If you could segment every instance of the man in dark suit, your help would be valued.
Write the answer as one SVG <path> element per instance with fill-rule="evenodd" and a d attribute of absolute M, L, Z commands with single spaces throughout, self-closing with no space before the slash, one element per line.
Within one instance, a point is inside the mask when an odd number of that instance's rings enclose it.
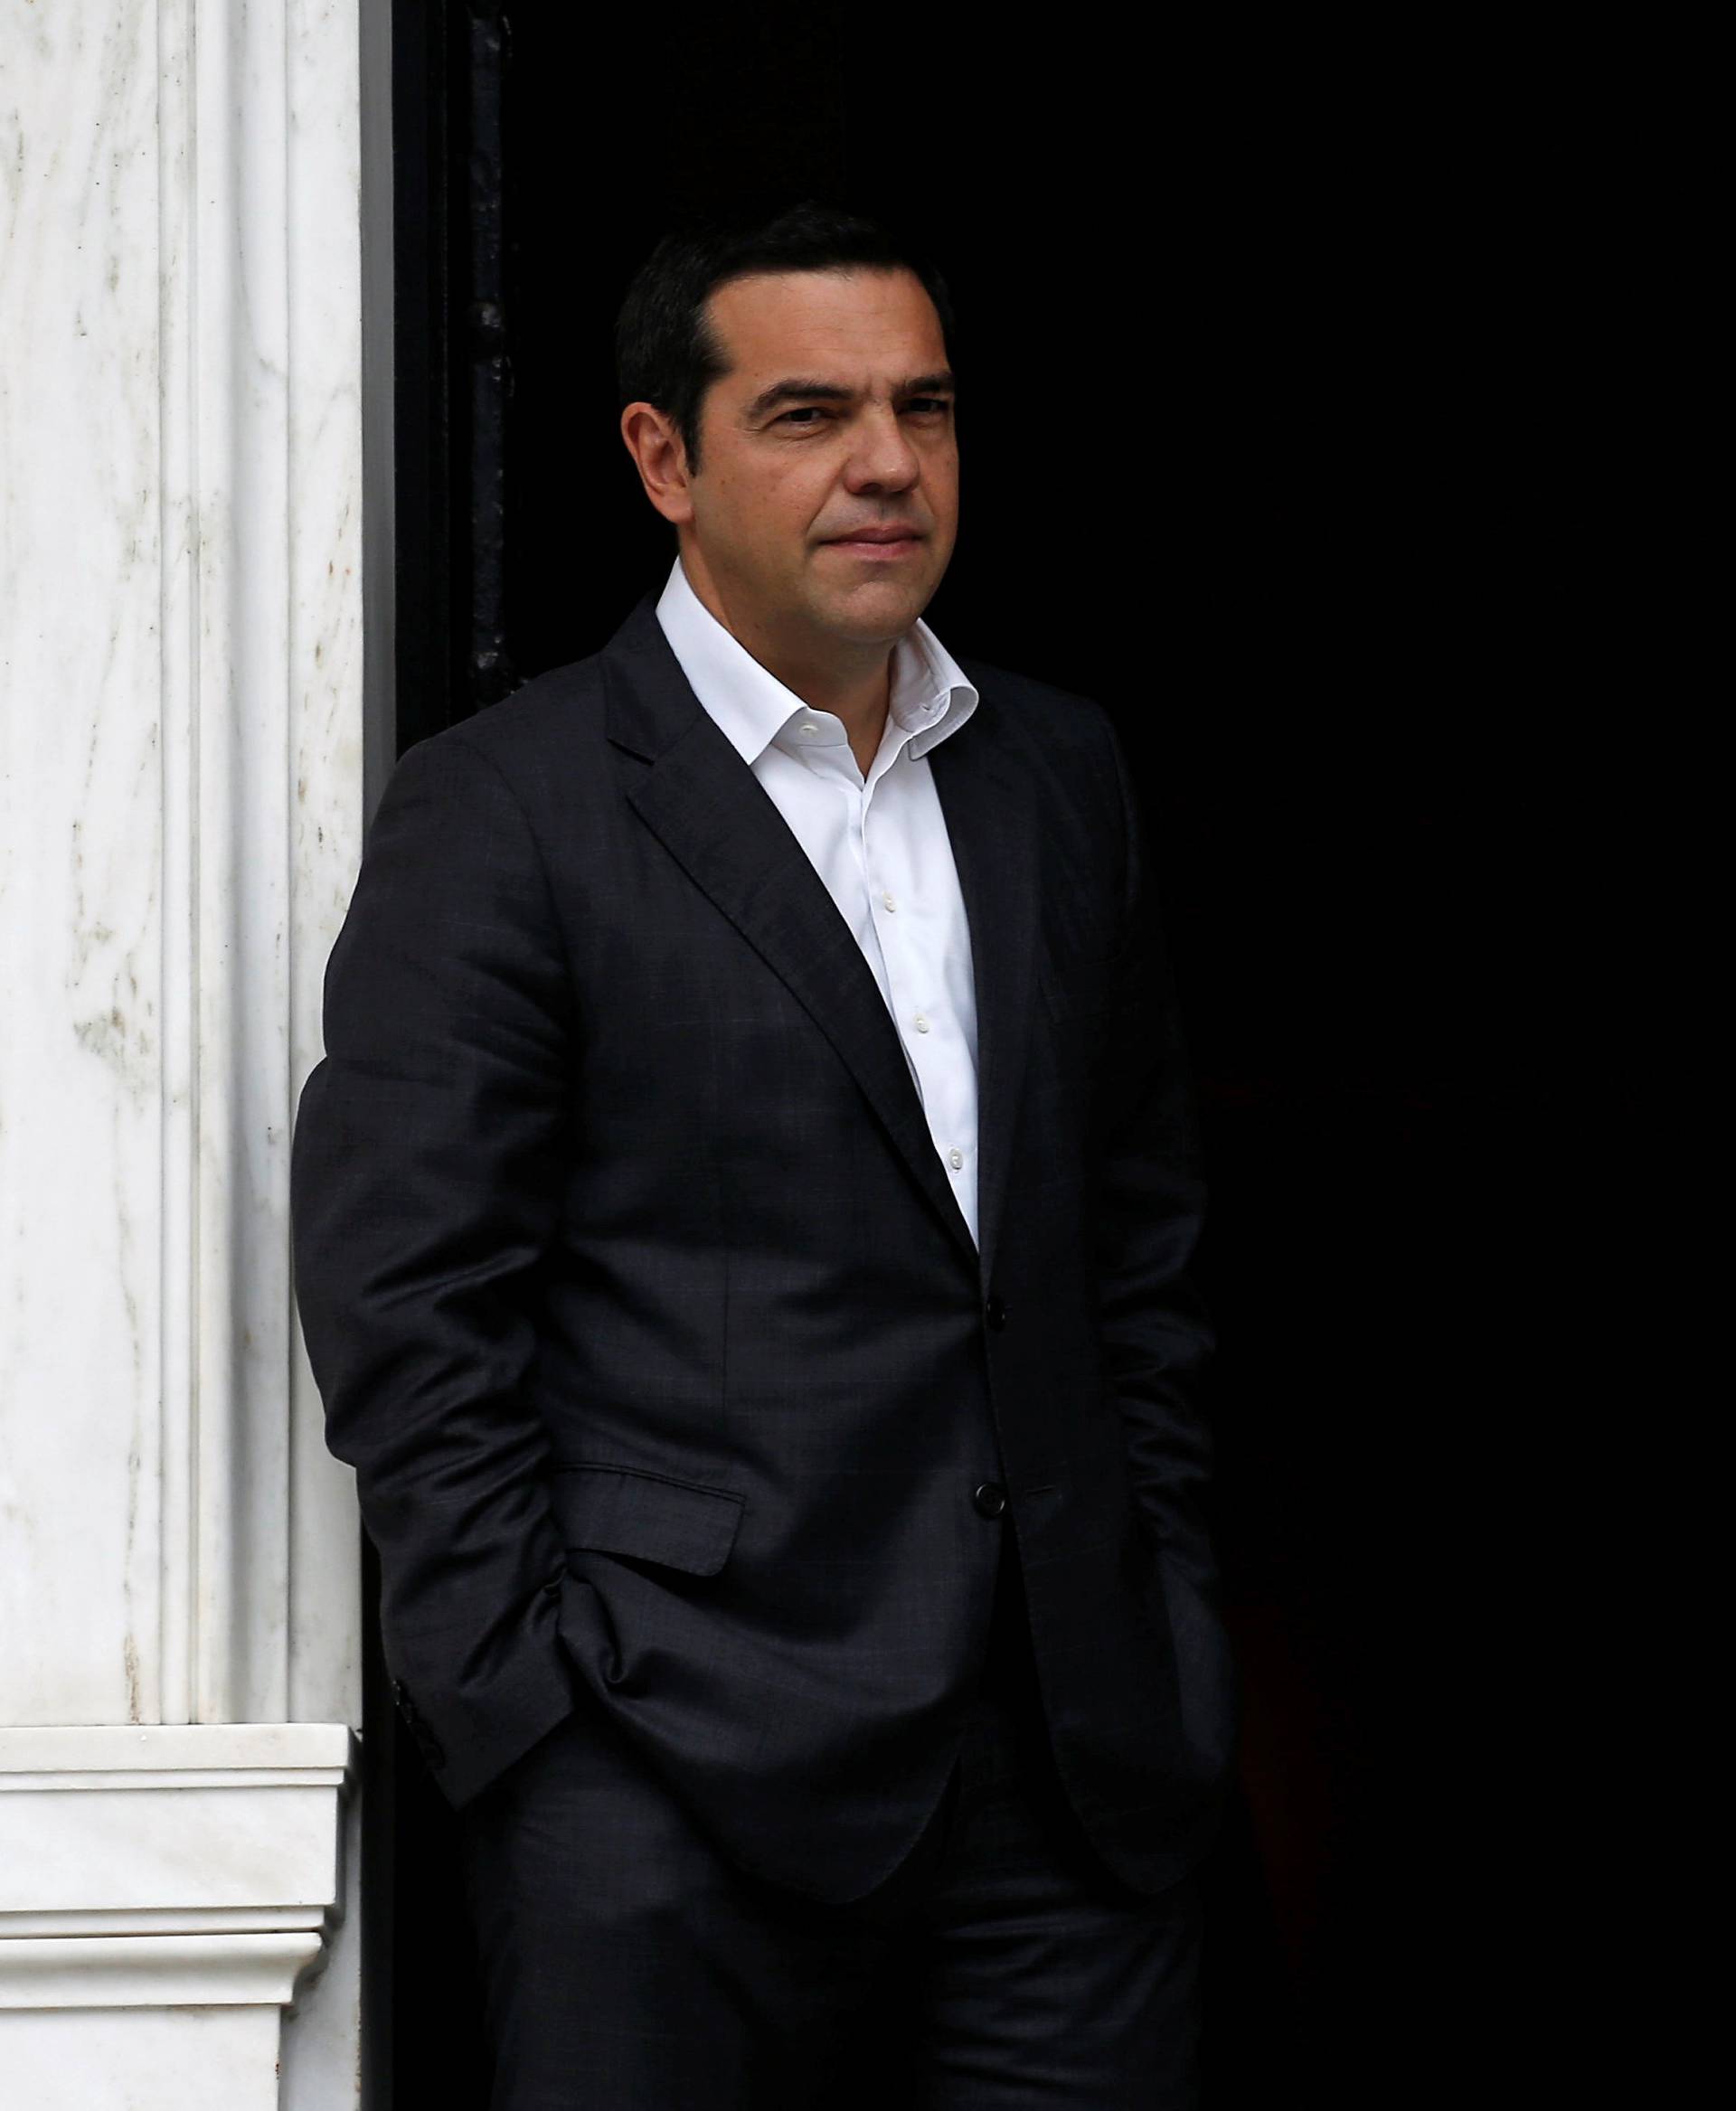
<path fill-rule="evenodd" d="M 386 788 L 326 984 L 326 1054 L 300 1102 L 292 1186 L 299 1302 L 334 1453 L 351 1463 L 381 1565 L 382 1635 L 395 1694 L 458 1818 L 497 2071 L 493 2111 L 693 2111 L 839 2102 L 852 2077 L 929 2106 L 1178 2106 L 1196 2101 L 1198 1862 L 1212 1837 L 1233 1745 L 1233 1679 L 1200 1503 L 1209 1454 L 1196 1390 L 1211 1336 L 1185 1277 L 1203 1209 L 1177 1023 L 1123 749 L 1098 702 L 946 651 L 920 617 L 951 560 L 959 505 L 950 306 L 943 278 L 876 227 L 810 203 L 762 224 L 693 228 L 661 242 L 630 289 L 617 332 L 624 440 L 679 555 L 600 652 L 407 752 Z"/>

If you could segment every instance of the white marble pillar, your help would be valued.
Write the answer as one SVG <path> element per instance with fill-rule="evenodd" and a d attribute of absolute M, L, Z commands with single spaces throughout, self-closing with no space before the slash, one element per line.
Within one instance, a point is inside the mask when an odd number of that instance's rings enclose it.
<path fill-rule="evenodd" d="M 19 2107 L 332 2106 L 354 2102 L 357 2006 L 354 1764 L 360 1716 L 359 1539 L 350 1474 L 331 1458 L 293 1315 L 288 1215 L 290 1116 L 318 1050 L 320 975 L 354 877 L 363 817 L 362 51 L 382 51 L 381 0 L 0 0 L 0 2103 Z"/>

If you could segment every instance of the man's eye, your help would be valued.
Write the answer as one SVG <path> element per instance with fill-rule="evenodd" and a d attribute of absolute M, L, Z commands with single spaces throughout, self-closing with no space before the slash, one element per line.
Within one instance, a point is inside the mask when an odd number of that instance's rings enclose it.
<path fill-rule="evenodd" d="M 790 419 L 827 416 L 827 412 L 821 407 L 810 406 L 790 410 L 782 414 L 775 422 L 781 422 Z M 949 407 L 947 399 L 918 399 L 911 401 L 910 408 L 918 410 L 944 411 Z"/>

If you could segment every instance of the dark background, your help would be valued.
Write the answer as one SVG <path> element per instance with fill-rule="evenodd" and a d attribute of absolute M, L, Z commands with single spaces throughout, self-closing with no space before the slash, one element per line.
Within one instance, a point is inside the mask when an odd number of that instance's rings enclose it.
<path fill-rule="evenodd" d="M 1358 54 L 1300 31 L 1133 38 L 1118 13 L 1074 7 L 1023 39 L 808 7 L 793 27 L 740 14 L 710 28 L 614 27 L 593 10 L 400 7 L 395 52 L 400 750 L 548 667 L 597 651 L 674 557 L 618 435 L 611 325 L 627 282 L 674 209 L 775 186 L 816 192 L 909 230 L 941 263 L 959 313 L 961 533 L 927 619 L 949 647 L 1099 697 L 1114 714 L 1137 773 L 1193 1052 L 1213 1200 L 1198 1271 L 1216 1321 L 1217 1526 L 1247 1696 L 1239 1793 L 1209 1870 L 1208 2065 L 1212 2103 L 1403 2101 L 1420 1925 L 1415 1855 L 1433 1817 L 1401 1690 L 1421 1668 L 1426 1522 L 1464 1465 L 1444 1343 L 1469 1303 L 1458 1201 L 1477 1126 L 1460 1026 L 1479 848 L 1467 759 L 1478 752 L 1479 654 L 1493 584 L 1473 517 L 1489 306 L 1465 292 L 1468 154 L 1423 152 L 1439 136 L 1418 53 L 1396 53 L 1373 93 Z M 474 1980 L 451 1886 L 449 1817 L 382 1692 L 376 1639 L 367 1696 L 373 1827 L 367 1963 L 378 2103 L 484 2102 Z"/>

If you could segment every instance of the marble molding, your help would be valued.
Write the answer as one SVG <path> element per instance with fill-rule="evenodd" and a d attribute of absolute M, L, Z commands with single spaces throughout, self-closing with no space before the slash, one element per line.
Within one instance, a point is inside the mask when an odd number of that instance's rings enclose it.
<path fill-rule="evenodd" d="M 280 2034 L 278 2012 L 259 2007 L 222 2006 L 101 2011 L 0 2011 L 0 2077 L 7 2092 L 5 2102 L 36 2111 L 278 2111 L 282 2100 L 276 2063 Z M 323 2104 L 335 2107 L 354 2098 L 332 2093 Z"/>
<path fill-rule="evenodd" d="M 333 1724 L 0 1729 L 0 2011 L 241 2006 L 278 2011 L 292 2006 L 299 1982 L 326 1961 L 325 1935 L 343 1912 L 341 1796 L 352 1763 L 353 1733 Z"/>
<path fill-rule="evenodd" d="M 0 1728 L 0 2100 L 41 2111 L 102 2105 L 228 2111 L 241 2106 L 324 2107 L 354 2101 L 357 2043 L 353 1989 L 301 2046 L 293 2029 L 334 1953 L 353 1888 L 355 1828 L 346 1821 L 344 1788 L 354 1774 L 355 1735 L 341 1724 Z"/>
<path fill-rule="evenodd" d="M 352 1776 L 361 1710 L 359 1532 L 351 1475 L 324 1448 L 322 1415 L 295 1324 L 288 1217 L 290 1118 L 318 1047 L 321 976 L 358 864 L 364 811 L 362 63 L 385 49 L 386 0 L 94 0 L 72 9 L 0 0 L 0 2103 L 22 2106 L 329 2106 L 354 2101 L 358 2012 Z"/>

